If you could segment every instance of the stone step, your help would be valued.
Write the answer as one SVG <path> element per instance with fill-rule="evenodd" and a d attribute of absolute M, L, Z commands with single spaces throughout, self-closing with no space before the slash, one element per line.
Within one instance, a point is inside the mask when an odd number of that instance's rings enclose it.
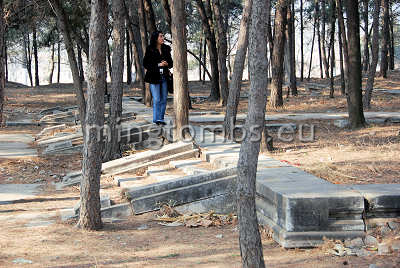
<path fill-rule="evenodd" d="M 208 172 L 208 173 L 197 175 L 180 177 L 180 178 L 158 183 L 153 184 L 143 187 L 131 189 L 126 190 L 125 194 L 128 199 L 133 199 L 155 194 L 161 192 L 168 191 L 174 189 L 185 187 L 189 186 L 230 176 L 235 175 L 237 171 L 234 167 L 229 169 L 222 169 Z"/>
<path fill-rule="evenodd" d="M 107 171 L 102 172 L 103 176 L 117 175 L 129 172 L 133 173 L 141 171 L 146 171 L 149 166 L 156 165 L 168 164 L 171 160 L 175 160 L 191 158 L 197 156 L 199 153 L 198 149 L 192 149 L 190 150 L 174 154 L 148 162 L 142 163 L 136 163 L 136 162 L 122 166 L 120 166 L 117 168 L 108 169 Z"/>
<path fill-rule="evenodd" d="M 128 165 L 133 166 L 163 158 L 167 156 L 191 150 L 193 149 L 193 143 L 188 143 L 178 142 L 180 143 L 171 144 L 163 146 L 160 150 L 155 151 L 151 151 L 151 150 L 139 153 L 104 163 L 102 167 L 102 174 L 120 174 L 119 170 L 126 168 Z"/>
<path fill-rule="evenodd" d="M 233 197 L 236 175 L 231 176 L 218 179 L 184 187 L 177 188 L 162 192 L 156 193 L 152 195 L 145 196 L 130 200 L 135 214 L 141 214 L 159 209 L 161 204 L 168 204 L 179 205 L 210 198 L 231 193 Z"/>

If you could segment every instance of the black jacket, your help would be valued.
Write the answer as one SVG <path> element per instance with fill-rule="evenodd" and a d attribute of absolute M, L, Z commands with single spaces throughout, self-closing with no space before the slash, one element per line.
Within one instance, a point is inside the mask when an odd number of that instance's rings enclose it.
<path fill-rule="evenodd" d="M 163 44 L 161 47 L 161 56 L 158 50 L 152 47 L 148 46 L 146 50 L 145 56 L 143 61 L 144 67 L 146 70 L 145 78 L 145 82 L 153 84 L 157 84 L 160 83 L 161 79 L 160 71 L 158 65 L 160 63 L 164 60 L 168 63 L 168 67 L 163 67 L 164 74 L 168 74 L 168 69 L 173 67 L 173 63 L 171 55 L 171 50 L 170 46 Z"/>

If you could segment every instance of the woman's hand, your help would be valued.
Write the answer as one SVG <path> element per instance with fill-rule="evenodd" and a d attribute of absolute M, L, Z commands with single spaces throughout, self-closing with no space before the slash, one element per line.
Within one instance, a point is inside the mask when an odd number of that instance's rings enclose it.
<path fill-rule="evenodd" d="M 159 67 L 167 67 L 168 65 L 168 64 L 164 59 L 160 64 L 159 62 Z"/>

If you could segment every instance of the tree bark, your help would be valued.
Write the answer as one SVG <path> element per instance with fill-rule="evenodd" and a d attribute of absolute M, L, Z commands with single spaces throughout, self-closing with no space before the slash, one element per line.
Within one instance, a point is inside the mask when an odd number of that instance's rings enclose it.
<path fill-rule="evenodd" d="M 253 0 L 246 0 L 244 4 L 243 12 L 240 27 L 237 47 L 235 59 L 232 79 L 230 85 L 228 100 L 226 109 L 224 122 L 225 134 L 228 139 L 233 140 L 234 138 L 234 129 L 236 122 L 237 110 L 240 98 L 241 84 L 242 80 L 245 61 L 248 45 L 249 28 L 250 22 L 249 24 L 251 13 Z"/>
<path fill-rule="evenodd" d="M 55 59 L 55 45 L 53 42 L 51 50 L 50 65 L 50 69 L 49 78 L 48 80 L 49 84 L 52 84 L 53 82 L 54 71 L 55 67 L 54 69 Z"/>
<path fill-rule="evenodd" d="M 39 68 L 38 51 L 37 34 L 35 22 L 34 21 L 33 32 L 33 50 L 35 63 L 34 68 L 35 66 L 35 87 L 39 87 L 40 86 L 39 77 Z"/>
<path fill-rule="evenodd" d="M 381 65 L 380 74 L 383 78 L 387 78 L 388 62 L 388 48 L 390 40 L 390 36 L 389 17 L 389 0 L 382 0 L 383 14 L 382 38 L 381 59 Z"/>
<path fill-rule="evenodd" d="M 343 50 L 345 66 L 344 65 L 346 81 L 347 80 L 348 82 L 349 72 L 349 48 L 347 40 L 345 24 L 344 25 L 343 10 L 342 0 L 336 0 L 336 3 L 338 12 L 339 30 L 341 34 L 343 45 Z M 346 86 L 345 90 L 349 89 Z"/>
<path fill-rule="evenodd" d="M 389 60 L 389 68 L 390 70 L 394 70 L 395 66 L 395 51 L 394 32 L 394 16 L 392 8 L 393 3 L 391 1 L 390 3 L 390 18 L 389 22 L 390 34 L 390 40 L 389 45 L 390 43 Z"/>
<path fill-rule="evenodd" d="M 75 91 L 77 99 L 79 110 L 79 114 L 82 126 L 83 136 L 85 139 L 85 132 L 86 108 L 86 104 L 84 95 L 82 85 L 79 74 L 79 70 L 75 55 L 72 38 L 71 37 L 71 31 L 70 27 L 71 25 L 60 0 L 48 0 L 52 7 L 57 17 L 59 26 L 64 38 L 64 43 L 67 51 L 69 63 L 71 69 Z"/>
<path fill-rule="evenodd" d="M 111 80 L 111 90 L 110 111 L 108 119 L 109 132 L 109 136 L 107 140 L 107 147 L 105 151 L 104 159 L 108 161 L 116 159 L 120 157 L 121 153 L 119 137 L 121 127 L 122 109 L 123 83 L 124 58 L 125 32 L 125 24 L 123 0 L 113 0 L 112 4 L 113 24 L 113 30 L 112 34 L 113 44 L 113 53 L 112 58 L 113 72 Z"/>
<path fill-rule="evenodd" d="M 85 124 L 87 135 L 84 141 L 82 170 L 81 195 L 80 217 L 78 225 L 82 228 L 89 230 L 97 230 L 102 228 L 102 224 L 100 206 L 100 180 L 102 161 L 103 138 L 104 116 L 104 95 L 106 84 L 106 61 L 107 39 L 107 17 L 108 13 L 107 0 L 91 0 L 91 13 L 89 33 L 90 37 L 89 56 L 87 103 L 86 124 Z"/>
<path fill-rule="evenodd" d="M 343 50 L 343 46 L 341 28 L 338 20 L 338 36 L 339 46 L 340 64 L 341 83 L 341 94 L 344 96 L 346 93 L 346 87 L 345 74 L 344 65 Z"/>
<path fill-rule="evenodd" d="M 24 59 L 25 67 L 27 70 L 30 81 L 30 84 L 32 88 L 33 86 L 32 67 L 32 59 L 30 46 L 30 40 L 29 33 L 25 34 L 24 32 L 23 36 L 24 54 Z"/>
<path fill-rule="evenodd" d="M 349 122 L 351 129 L 361 128 L 365 126 L 365 120 L 363 111 L 362 96 L 362 78 L 361 59 L 360 36 L 360 26 L 359 9 L 358 1 L 347 0 L 346 11 L 347 9 L 347 22 L 349 46 L 349 69 L 349 76 L 348 78 L 349 84 L 347 100 L 348 104 Z"/>
<path fill-rule="evenodd" d="M 146 17 L 146 23 L 148 32 L 151 34 L 157 30 L 156 24 L 155 21 L 155 17 L 153 7 L 151 1 L 152 0 L 143 0 L 144 9 Z"/>
<path fill-rule="evenodd" d="M 369 7 L 368 5 L 369 1 L 367 0 L 363 0 L 363 11 L 364 29 L 365 34 L 364 35 L 364 46 L 363 67 L 363 71 L 367 72 L 369 67 L 370 62 L 369 47 L 368 48 L 369 40 L 369 17 L 368 19 L 369 13 Z"/>
<path fill-rule="evenodd" d="M 301 82 L 305 81 L 304 80 L 304 30 L 303 13 L 303 0 L 300 0 L 300 23 L 301 47 Z"/>
<path fill-rule="evenodd" d="M 291 4 L 288 9 L 288 24 L 287 29 L 288 37 L 289 55 L 288 55 L 290 63 L 289 67 L 290 69 L 290 75 L 289 79 L 290 83 L 290 91 L 293 97 L 298 95 L 297 89 L 296 72 L 295 47 L 295 21 L 294 14 L 295 16 L 294 4 L 294 0 L 290 0 Z"/>
<path fill-rule="evenodd" d="M 130 41 L 129 32 L 128 28 L 126 28 L 126 58 L 127 64 L 126 62 L 127 72 L 127 85 L 131 85 L 132 81 L 132 69 L 131 54 L 131 50 Z M 128 22 L 126 22 L 126 27 L 129 27 L 128 26 Z M 125 13 L 121 14 L 124 15 L 124 14 Z"/>
<path fill-rule="evenodd" d="M 227 56 L 227 28 L 224 20 L 223 11 L 221 7 L 220 0 L 214 0 L 213 3 L 217 32 L 216 33 L 216 37 L 218 48 L 218 60 L 219 76 L 220 100 L 220 104 L 225 107 L 227 102 L 229 92 L 228 89 L 228 72 L 226 64 Z"/>
<path fill-rule="evenodd" d="M 331 51 L 330 54 L 331 59 L 330 64 L 330 98 L 334 98 L 334 84 L 335 76 L 334 78 L 335 61 L 335 34 L 336 16 L 336 12 L 331 12 L 331 22 L 330 41 L 330 46 L 329 46 Z M 331 0 L 332 10 L 336 11 L 336 7 L 335 0 Z"/>
<path fill-rule="evenodd" d="M 144 0 L 138 0 L 138 9 L 139 26 L 141 38 L 142 46 L 142 50 L 145 55 L 146 51 L 148 45 L 148 41 L 147 28 L 148 28 L 146 16 L 144 6 Z M 144 102 L 147 107 L 150 107 L 152 102 L 152 98 L 150 89 L 150 85 L 147 83 L 145 83 Z"/>
<path fill-rule="evenodd" d="M 203 45 L 201 44 L 203 44 L 203 40 L 201 36 L 199 44 L 199 60 L 198 58 L 199 66 L 199 81 L 202 81 L 202 64 L 201 62 L 203 50 L 202 52 Z"/>
<path fill-rule="evenodd" d="M 312 43 L 310 59 L 309 66 L 308 76 L 307 80 L 309 81 L 310 79 L 312 67 L 313 55 L 315 41 L 316 29 L 316 23 L 314 23 L 313 30 L 313 34 Z M 315 18 L 314 22 L 316 22 L 317 18 Z"/>
<path fill-rule="evenodd" d="M 5 59 L 4 51 L 5 51 L 4 47 L 5 41 L 5 27 L 3 9 L 3 0 L 0 0 L 0 127 L 4 126 L 3 125 L 3 117 L 4 101 L 5 79 L 4 61 Z"/>
<path fill-rule="evenodd" d="M 142 94 L 144 103 L 146 104 L 145 100 L 146 98 L 146 89 L 144 81 L 144 72 L 143 62 L 144 52 L 142 48 L 142 42 L 140 32 L 138 25 L 138 15 L 137 10 L 133 3 L 133 1 L 129 1 L 129 6 L 127 6 L 125 0 L 124 2 L 125 16 L 128 23 L 128 29 L 133 50 L 133 55 L 135 60 L 136 72 L 136 77 L 140 84 L 142 89 Z"/>
<path fill-rule="evenodd" d="M 257 217 L 255 201 L 256 189 L 256 177 L 261 138 L 265 123 L 265 113 L 267 97 L 267 88 L 268 82 L 267 71 L 268 67 L 267 46 L 267 37 L 265 31 L 267 16 L 267 1 L 261 0 L 254 0 L 251 18 L 251 24 L 249 36 L 249 58 L 251 73 L 249 108 L 244 131 L 247 131 L 247 136 L 241 145 L 238 164 L 237 189 L 237 210 L 239 225 L 239 240 L 242 262 L 242 266 L 246 268 L 255 267 L 265 267 L 262 246 Z"/>
<path fill-rule="evenodd" d="M 170 28 L 171 24 L 171 11 L 169 5 L 168 0 L 163 0 L 161 1 L 162 3 L 164 14 L 164 16 L 166 21 Z"/>
<path fill-rule="evenodd" d="M 203 29 L 206 38 L 208 49 L 211 68 L 212 76 L 211 84 L 212 82 L 211 90 L 209 98 L 210 101 L 219 101 L 220 97 L 219 82 L 218 57 L 218 53 L 216 45 L 215 35 L 210 23 L 211 19 L 208 17 L 212 14 L 206 11 L 211 9 L 209 7 L 205 7 L 202 0 L 196 0 L 197 6 L 198 11 L 201 17 Z"/>
<path fill-rule="evenodd" d="M 60 83 L 61 69 L 61 41 L 58 41 L 57 48 L 57 81 L 58 85 Z"/>
<path fill-rule="evenodd" d="M 203 61 L 204 65 L 202 66 L 206 67 L 207 63 L 207 42 L 205 37 L 203 45 Z M 203 72 L 203 86 L 205 83 L 205 72 Z M 212 81 L 212 76 L 210 76 L 210 81 Z M 203 69 L 206 70 L 206 69 L 207 68 Z"/>
<path fill-rule="evenodd" d="M 324 77 L 323 74 L 323 68 L 322 55 L 321 44 L 321 40 L 320 21 L 320 10 L 319 1 L 317 0 L 315 0 L 315 12 L 316 16 L 315 20 L 316 26 L 316 30 L 318 39 L 318 43 L 319 61 L 320 71 L 321 79 L 325 78 Z"/>
<path fill-rule="evenodd" d="M 185 1 L 179 0 L 171 0 L 171 17 L 172 19 L 171 24 L 172 44 L 174 67 L 174 74 L 173 78 L 174 90 L 174 107 L 175 111 L 176 137 L 179 140 L 183 140 L 190 135 L 189 131 L 186 127 L 189 121 L 188 117 L 189 115 L 188 85 L 187 66 L 187 54 L 186 31 L 186 22 Z"/>
<path fill-rule="evenodd" d="M 372 94 L 374 83 L 379 56 L 379 22 L 380 8 L 380 4 L 381 0 L 374 0 L 373 22 L 373 26 L 372 49 L 372 62 L 370 67 L 369 70 L 367 83 L 363 100 L 364 107 L 369 108 L 370 108 Z"/>
<path fill-rule="evenodd" d="M 4 53 L 5 60 L 4 58 L 5 64 L 5 81 L 7 82 L 9 81 L 8 76 L 9 78 L 8 62 L 8 50 L 7 43 L 4 37 L 4 51 L 5 55 Z"/>
<path fill-rule="evenodd" d="M 282 86 L 283 80 L 283 66 L 285 38 L 285 31 L 287 23 L 287 14 L 288 4 L 287 0 L 279 0 L 277 3 L 276 10 L 274 30 L 274 43 L 271 61 L 272 61 L 272 72 L 271 95 L 269 105 L 273 108 L 275 108 L 283 106 Z"/>
<path fill-rule="evenodd" d="M 329 65 L 326 53 L 326 0 L 321 0 L 322 19 L 322 34 L 321 38 L 322 44 L 322 56 L 325 73 L 325 77 L 328 78 L 330 77 L 329 72 Z"/>

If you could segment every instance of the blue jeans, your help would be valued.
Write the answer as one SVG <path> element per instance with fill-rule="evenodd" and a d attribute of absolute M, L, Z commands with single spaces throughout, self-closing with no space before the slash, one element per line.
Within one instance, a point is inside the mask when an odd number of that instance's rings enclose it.
<path fill-rule="evenodd" d="M 167 104 L 167 95 L 168 97 L 167 83 L 166 79 L 163 77 L 160 83 L 161 84 L 150 84 L 150 88 L 153 98 L 153 123 L 160 122 L 164 122 L 164 117 Z"/>

